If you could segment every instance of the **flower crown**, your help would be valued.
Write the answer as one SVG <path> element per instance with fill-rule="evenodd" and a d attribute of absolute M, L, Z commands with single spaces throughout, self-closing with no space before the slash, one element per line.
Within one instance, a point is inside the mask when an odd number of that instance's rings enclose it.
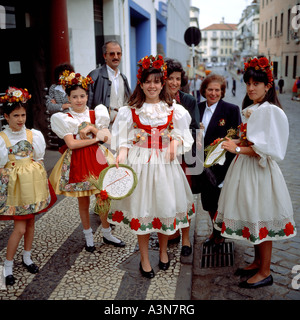
<path fill-rule="evenodd" d="M 65 70 L 59 78 L 59 79 L 58 83 L 65 86 L 66 87 L 70 87 L 75 85 L 79 85 L 80 86 L 84 89 L 87 90 L 89 84 L 91 84 L 94 82 L 90 76 L 85 77 L 87 78 L 82 77 L 80 73 L 78 73 L 72 72 L 71 74 L 69 70 Z"/>
<path fill-rule="evenodd" d="M 244 70 L 247 71 L 249 67 L 250 68 L 254 68 L 256 70 L 260 70 L 266 73 L 268 78 L 268 83 L 272 84 L 274 80 L 272 71 L 273 69 L 273 62 L 269 62 L 269 61 L 266 57 L 262 57 L 258 59 L 259 58 L 255 57 L 253 58 L 249 58 L 247 62 L 245 63 L 244 64 Z"/>
<path fill-rule="evenodd" d="M 5 103 L 6 102 L 11 104 L 14 103 L 18 102 L 25 103 L 31 98 L 31 96 L 26 88 L 24 89 L 13 87 L 9 87 L 6 91 L 5 95 L 1 97 L 0 96 L 0 101 L 1 103 Z"/>
<path fill-rule="evenodd" d="M 146 56 L 137 62 L 139 67 L 137 76 L 138 82 L 139 84 L 142 76 L 142 72 L 150 68 L 154 68 L 160 70 L 163 74 L 163 80 L 164 82 L 167 78 L 167 66 L 162 56 L 160 55 L 155 56 L 149 55 L 151 56 Z"/>

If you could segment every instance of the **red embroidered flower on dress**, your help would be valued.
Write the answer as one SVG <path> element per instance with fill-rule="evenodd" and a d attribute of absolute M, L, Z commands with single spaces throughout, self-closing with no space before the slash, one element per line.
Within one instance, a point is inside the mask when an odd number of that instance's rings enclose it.
<path fill-rule="evenodd" d="M 259 232 L 259 236 L 260 240 L 261 240 L 267 237 L 267 236 L 269 232 L 266 227 L 262 227 L 264 228 L 261 228 Z"/>
<path fill-rule="evenodd" d="M 133 218 L 130 223 L 131 230 L 132 229 L 136 231 L 141 227 L 141 225 L 138 219 Z"/>
<path fill-rule="evenodd" d="M 226 230 L 226 226 L 224 222 L 223 221 L 222 226 L 221 233 L 224 233 Z"/>
<path fill-rule="evenodd" d="M 243 237 L 249 239 L 251 234 L 250 235 L 249 228 L 248 227 L 244 227 L 244 230 L 243 228 L 242 233 Z"/>
<path fill-rule="evenodd" d="M 162 224 L 159 218 L 154 218 L 152 222 L 152 225 L 154 229 L 161 229 L 162 225 Z"/>
<path fill-rule="evenodd" d="M 288 236 L 294 233 L 294 228 L 292 224 L 291 223 L 290 221 L 289 223 L 285 225 L 284 234 L 285 232 L 286 236 Z"/>
<path fill-rule="evenodd" d="M 176 219 L 175 217 L 173 224 L 174 229 L 176 229 Z"/>
<path fill-rule="evenodd" d="M 122 211 L 115 211 L 113 215 L 112 216 L 112 221 L 115 221 L 119 223 L 122 221 L 123 221 L 124 217 L 124 216 Z"/>

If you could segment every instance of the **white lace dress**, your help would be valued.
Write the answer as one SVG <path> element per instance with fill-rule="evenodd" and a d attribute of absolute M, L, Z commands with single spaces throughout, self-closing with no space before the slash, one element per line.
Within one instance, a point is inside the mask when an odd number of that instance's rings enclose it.
<path fill-rule="evenodd" d="M 108 217 L 109 223 L 125 225 L 130 228 L 132 232 L 139 235 L 154 232 L 158 232 L 169 235 L 175 233 L 177 229 L 189 226 L 188 220 L 194 213 L 193 196 L 184 173 L 177 159 L 171 162 L 166 161 L 166 154 L 171 138 L 181 140 L 183 144 L 178 149 L 178 153 L 184 153 L 191 149 L 193 142 L 193 138 L 189 130 L 191 117 L 185 108 L 175 103 L 170 108 L 166 103 L 161 102 L 157 104 L 144 103 L 140 109 L 132 109 L 128 107 L 120 108 L 112 129 L 112 148 L 116 150 L 123 146 L 129 148 L 127 164 L 135 170 L 138 178 L 138 183 L 136 188 L 130 196 L 121 200 L 113 200 Z M 152 142 L 149 145 L 149 138 Z M 158 138 L 160 135 L 163 139 Z"/>
<path fill-rule="evenodd" d="M 276 161 L 280 161 L 284 159 L 288 142 L 289 130 L 288 120 L 284 112 L 275 105 L 266 102 L 260 105 L 252 105 L 243 111 L 243 123 L 247 125 L 246 138 L 253 143 L 252 147 L 259 157 L 252 157 L 245 155 L 239 155 L 233 160 L 225 178 L 218 205 L 218 213 L 215 220 L 215 228 L 221 231 L 223 237 L 246 240 L 252 244 L 258 244 L 264 241 L 283 240 L 296 235 L 296 226 L 293 217 L 293 210 L 290 196 L 284 178 Z"/>

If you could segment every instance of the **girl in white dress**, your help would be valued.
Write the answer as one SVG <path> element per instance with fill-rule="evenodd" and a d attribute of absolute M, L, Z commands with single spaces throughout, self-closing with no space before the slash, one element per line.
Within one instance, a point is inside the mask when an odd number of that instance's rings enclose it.
<path fill-rule="evenodd" d="M 187 110 L 172 99 L 165 86 L 166 72 L 166 66 L 161 56 L 154 57 L 150 56 L 142 59 L 139 63 L 138 83 L 134 92 L 129 101 L 129 106 L 121 107 L 112 128 L 112 148 L 119 152 L 115 163 L 126 163 L 134 169 L 138 177 L 138 184 L 132 195 L 122 200 L 112 201 L 112 206 L 107 220 L 113 224 L 120 224 L 129 227 L 131 231 L 137 234 L 141 257 L 140 270 L 143 276 L 149 278 L 155 277 L 149 260 L 148 249 L 149 236 L 152 231 L 158 233 L 160 251 L 159 268 L 166 271 L 170 263 L 167 252 L 168 235 L 175 233 L 179 228 L 185 228 L 189 226 L 189 220 L 193 213 L 193 196 L 184 173 L 176 157 L 178 153 L 183 153 L 191 149 L 193 143 L 193 139 L 189 129 L 191 118 Z M 182 239 L 184 244 L 190 246 L 188 233 L 186 238 Z"/>
<path fill-rule="evenodd" d="M 245 268 L 237 270 L 236 275 L 253 275 L 248 280 L 240 283 L 240 287 L 247 288 L 255 288 L 273 284 L 273 279 L 270 270 L 272 247 L 272 241 L 288 239 L 296 235 L 296 228 L 293 216 L 293 210 L 289 193 L 283 176 L 276 162 L 284 159 L 288 141 L 289 131 L 288 120 L 280 105 L 275 91 L 272 73 L 272 67 L 266 57 L 250 59 L 245 65 L 244 79 L 247 89 L 247 93 L 243 103 L 243 123 L 241 127 L 241 136 L 239 142 L 228 139 L 221 145 L 224 149 L 237 155 L 230 166 L 225 179 L 218 205 L 218 212 L 215 222 L 215 227 L 221 231 L 222 236 L 234 239 L 243 239 L 255 245 L 255 255 L 254 262 Z"/>
<path fill-rule="evenodd" d="M 70 111 L 66 113 L 59 112 L 52 115 L 51 120 L 51 129 L 66 143 L 64 153 L 53 169 L 49 178 L 53 186 L 56 193 L 78 198 L 79 212 L 86 241 L 85 249 L 89 252 L 95 252 L 92 229 L 90 225 L 89 212 L 90 196 L 95 195 L 99 196 L 99 191 L 87 180 L 91 175 L 97 178 L 102 170 L 109 165 L 99 144 L 99 141 L 110 143 L 110 134 L 108 127 L 110 120 L 107 108 L 103 105 L 99 105 L 93 110 L 89 110 L 86 105 L 88 97 L 87 92 L 88 85 L 92 80 L 88 75 L 85 79 L 78 73 L 70 73 L 66 71 L 61 79 L 65 86 L 66 90 L 71 106 Z M 110 226 L 107 220 L 107 215 L 100 215 L 104 242 L 119 247 L 124 247 L 125 243 L 112 235 Z"/>
<path fill-rule="evenodd" d="M 13 273 L 13 262 L 20 240 L 24 235 L 24 249 L 22 257 L 22 263 L 30 273 L 37 273 L 39 270 L 38 266 L 31 260 L 31 251 L 34 235 L 34 231 L 35 215 L 45 211 L 56 202 L 56 196 L 48 183 L 47 174 L 43 164 L 43 160 L 46 146 L 44 138 L 40 131 L 33 129 L 30 130 L 25 128 L 27 100 L 31 97 L 26 89 L 19 89 L 11 86 L 0 100 L 3 104 L 4 117 L 8 123 L 4 130 L 0 132 L 0 220 L 14 220 L 14 229 L 8 241 L 7 247 L 6 258 L 4 265 L 4 273 L 6 285 L 12 285 L 16 282 Z"/>

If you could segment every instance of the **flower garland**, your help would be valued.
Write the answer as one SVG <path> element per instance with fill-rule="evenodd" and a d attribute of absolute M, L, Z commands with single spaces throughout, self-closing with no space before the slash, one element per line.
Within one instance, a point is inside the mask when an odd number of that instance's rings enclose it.
<path fill-rule="evenodd" d="M 5 103 L 6 102 L 11 104 L 14 103 L 18 102 L 25 103 L 30 99 L 31 99 L 31 95 L 29 94 L 27 89 L 21 89 L 14 87 L 9 87 L 6 91 L 5 95 L 1 97 L 0 96 L 0 101 L 1 103 Z"/>
<path fill-rule="evenodd" d="M 249 58 L 247 62 L 245 64 L 244 62 L 244 67 L 245 73 L 249 68 L 253 68 L 256 70 L 260 70 L 266 73 L 268 78 L 268 83 L 272 84 L 274 80 L 272 71 L 273 69 L 273 62 L 269 62 L 269 61 L 266 57 L 262 57 L 258 59 L 259 58 L 255 57 L 253 58 Z"/>
<path fill-rule="evenodd" d="M 92 79 L 89 75 L 85 78 L 79 73 L 72 72 L 71 74 L 69 70 L 65 70 L 60 77 L 58 83 L 65 86 L 66 87 L 70 87 L 75 85 L 79 85 L 80 86 L 84 89 L 86 90 L 88 89 L 88 85 L 93 83 L 94 82 Z"/>
<path fill-rule="evenodd" d="M 138 61 L 138 67 L 139 67 L 137 76 L 138 82 L 139 84 L 141 79 L 143 71 L 148 69 L 150 68 L 154 68 L 160 70 L 163 74 L 163 80 L 164 82 L 167 78 L 167 66 L 162 56 L 160 55 L 155 56 L 149 55 L 151 56 L 146 56 Z"/>

